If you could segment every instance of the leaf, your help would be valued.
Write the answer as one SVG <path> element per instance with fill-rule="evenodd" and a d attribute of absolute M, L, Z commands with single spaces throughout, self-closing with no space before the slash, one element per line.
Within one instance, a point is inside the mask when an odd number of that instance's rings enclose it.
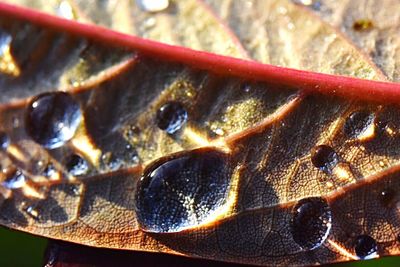
<path fill-rule="evenodd" d="M 11 37 L 7 64 L 19 69 L 19 74 L 2 74 L 1 82 L 4 89 L 0 118 L 4 148 L 0 158 L 5 170 L 2 176 L 0 219 L 2 225 L 39 235 L 99 247 L 163 252 L 224 261 L 262 265 L 306 265 L 398 254 L 399 219 L 398 214 L 398 154 L 399 130 L 397 105 L 399 85 L 331 76 L 286 69 L 165 46 L 111 32 L 91 26 L 83 26 L 1 4 L 1 29 Z M 36 107 L 35 101 L 54 101 L 77 113 L 74 103 L 78 102 L 83 116 L 78 128 L 74 129 L 74 121 L 67 121 L 76 132 L 71 140 L 55 131 L 57 144 L 34 123 L 48 127 L 42 120 L 31 122 L 31 110 Z M 158 202 L 159 213 L 147 213 L 146 180 L 167 162 L 176 162 L 183 158 L 190 161 L 174 180 L 168 180 L 173 191 L 156 191 L 165 198 Z M 377 69 L 355 49 L 338 37 L 338 42 L 348 48 L 351 60 L 332 60 L 330 72 L 380 78 Z M 167 133 L 155 118 L 161 107 L 169 103 L 180 103 L 173 109 L 187 112 L 189 119 L 177 133 Z M 311 206 L 311 224 L 303 224 L 301 209 Z M 38 93 L 62 89 L 69 94 L 57 93 L 34 98 Z M 205 204 L 189 194 L 195 187 L 197 197 L 205 196 Z M 203 174 L 211 169 L 211 181 Z M 61 119 L 51 114 L 47 120 Z M 170 171 L 181 171 L 180 164 Z M 206 162 L 207 170 L 202 168 L 202 162 Z M 183 190 L 180 185 L 192 185 Z"/>
<path fill-rule="evenodd" d="M 369 55 L 391 80 L 399 81 L 400 75 L 399 67 L 398 63 L 400 59 L 399 49 L 400 45 L 399 30 L 400 19 L 395 9 L 389 7 L 398 7 L 400 2 L 396 0 L 376 1 L 341 1 L 340 4 L 336 1 L 309 1 L 310 5 L 305 5 L 330 24 L 340 28 L 365 54 Z M 357 26 L 364 23 L 364 27 Z"/>

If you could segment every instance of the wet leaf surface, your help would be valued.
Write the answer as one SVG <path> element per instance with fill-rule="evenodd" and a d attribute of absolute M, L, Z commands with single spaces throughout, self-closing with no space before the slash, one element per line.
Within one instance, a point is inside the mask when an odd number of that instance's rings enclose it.
<path fill-rule="evenodd" d="M 398 105 L 310 92 L 281 81 L 237 76 L 159 58 L 128 47 L 98 40 L 14 18 L 1 16 L 0 22 L 2 49 L 0 82 L 2 90 L 0 111 L 1 139 L 0 163 L 2 167 L 0 193 L 0 223 L 5 226 L 43 236 L 98 247 L 170 253 L 215 260 L 258 265 L 311 265 L 399 254 L 400 219 L 399 214 L 399 173 L 400 111 Z M 154 31 L 167 32 L 163 37 L 138 31 L 152 16 L 136 5 L 131 10 L 138 16 L 117 16 L 111 10 L 125 4 L 85 7 L 84 2 L 68 2 L 74 19 L 93 22 L 160 40 L 167 37 L 173 43 L 239 57 L 247 57 L 238 39 L 253 59 L 280 65 L 373 79 L 387 79 L 373 62 L 331 27 L 301 7 L 286 1 L 260 1 L 240 6 L 236 2 L 220 1 L 210 7 L 196 1 L 174 2 L 163 12 L 155 14 L 155 18 L 166 22 L 154 25 Z M 61 5 L 59 0 L 36 6 L 55 13 Z M 219 38 L 209 38 L 211 29 L 220 29 Z M 205 13 L 192 24 L 193 12 Z M 222 18 L 233 31 L 228 31 L 217 17 Z M 258 14 L 261 9 L 271 13 Z M 138 21 L 127 23 L 133 17 Z"/>

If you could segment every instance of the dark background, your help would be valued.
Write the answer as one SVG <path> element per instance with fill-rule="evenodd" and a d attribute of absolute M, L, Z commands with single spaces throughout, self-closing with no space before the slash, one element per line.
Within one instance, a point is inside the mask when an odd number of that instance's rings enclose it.
<path fill-rule="evenodd" d="M 19 232 L 6 229 L 7 228 L 0 227 L 0 266 L 5 267 L 33 266 L 34 267 L 43 266 L 43 260 L 47 244 L 47 239 L 38 237 L 24 233 Z M 370 267 L 375 266 L 392 267 L 396 267 L 400 266 L 400 257 L 388 257 L 385 258 L 374 260 L 356 262 L 344 264 L 336 264 L 331 266 L 338 267 Z M 165 260 L 161 261 L 159 266 L 165 266 Z M 153 256 L 149 253 L 149 257 Z M 143 258 L 143 252 L 141 256 Z M 190 263 L 187 264 L 190 267 Z M 170 259 L 164 258 L 168 260 Z"/>

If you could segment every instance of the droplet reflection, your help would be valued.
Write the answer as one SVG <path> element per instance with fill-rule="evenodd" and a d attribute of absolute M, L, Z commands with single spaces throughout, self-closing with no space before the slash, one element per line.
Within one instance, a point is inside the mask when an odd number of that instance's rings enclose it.
<path fill-rule="evenodd" d="M 138 219 L 142 229 L 145 231 L 161 233 L 166 232 L 177 232 L 203 223 L 213 215 L 216 210 L 224 205 L 226 201 L 229 189 L 230 181 L 230 165 L 227 157 L 224 153 L 210 149 L 199 149 L 174 156 L 155 163 L 147 169 L 138 185 L 136 196 L 136 206 Z"/>

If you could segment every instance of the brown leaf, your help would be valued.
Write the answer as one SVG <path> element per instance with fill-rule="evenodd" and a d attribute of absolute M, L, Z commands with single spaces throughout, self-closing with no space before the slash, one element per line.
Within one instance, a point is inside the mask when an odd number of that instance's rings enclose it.
<path fill-rule="evenodd" d="M 329 0 L 325 1 L 313 0 L 308 2 L 306 6 L 311 9 L 323 19 L 334 26 L 339 28 L 365 53 L 370 56 L 383 71 L 388 78 L 399 82 L 400 76 L 399 64 L 400 60 L 400 18 L 398 10 L 400 6 L 400 2 L 397 0 L 373 1 L 366 1 L 362 0 L 356 1 L 335 1 Z M 356 26 L 360 24 L 365 24 L 361 27 Z M 293 1 L 300 3 L 302 1 Z"/>
<path fill-rule="evenodd" d="M 305 94 L 300 90 L 276 83 L 248 80 L 228 75 L 223 75 L 143 55 L 131 50 L 69 34 L 64 31 L 45 28 L 15 19 L 4 18 L 0 20 L 1 30 L 11 38 L 10 57 L 21 72 L 17 75 L 3 74 L 0 81 L 4 89 L 0 117 L 4 140 L 10 139 L 0 156 L 1 165 L 6 170 L 2 175 L 0 219 L 2 225 L 40 235 L 93 246 L 134 250 L 157 251 L 232 262 L 263 265 L 304 265 L 342 261 L 353 259 L 398 254 L 399 218 L 398 144 L 399 140 L 398 105 L 385 105 L 318 94 Z M 263 54 L 255 48 L 250 54 L 259 60 L 273 58 L 289 66 L 379 79 L 380 75 L 375 66 L 341 36 L 335 34 L 334 40 L 324 39 L 334 33 L 330 27 L 295 5 L 282 1 L 271 1 L 270 18 L 278 17 L 264 31 L 273 33 L 289 20 L 297 27 L 310 20 L 315 29 L 294 31 L 283 29 L 283 40 L 276 39 L 278 43 L 311 37 L 294 49 L 282 49 L 276 43 L 269 48 L 273 53 Z M 61 146 L 48 138 L 35 123 L 48 127 L 42 120 L 32 122 L 27 115 L 45 97 L 53 97 L 55 111 L 45 121 L 55 119 L 59 105 L 75 112 L 74 103 L 79 103 L 82 118 L 74 136 L 69 142 L 64 135 L 55 134 Z M 186 110 L 189 118 L 183 127 L 163 127 L 160 121 L 167 120 L 159 110 L 166 104 L 172 105 L 172 110 L 182 115 Z M 233 24 L 261 9 L 255 5 L 241 13 L 232 8 L 226 19 Z M 166 186 L 156 187 L 150 202 L 146 181 L 158 173 Z M 39 93 L 60 89 L 66 90 L 69 94 L 58 93 L 31 98 Z M 261 19 L 245 26 L 252 30 L 267 21 Z M 171 172 L 176 179 L 167 179 L 163 168 Z M 360 251 L 358 242 L 373 246 Z M 282 6 L 287 10 L 284 15 L 275 14 Z M 303 60 L 305 55 L 314 56 L 315 61 Z M 239 40 L 246 40 L 239 28 Z M 307 221 L 307 206 L 311 213 L 311 219 Z M 323 44 L 327 50 L 315 50 Z M 260 42 L 268 43 L 268 39 L 261 38 Z M 252 44 L 244 42 L 246 49 Z"/>

